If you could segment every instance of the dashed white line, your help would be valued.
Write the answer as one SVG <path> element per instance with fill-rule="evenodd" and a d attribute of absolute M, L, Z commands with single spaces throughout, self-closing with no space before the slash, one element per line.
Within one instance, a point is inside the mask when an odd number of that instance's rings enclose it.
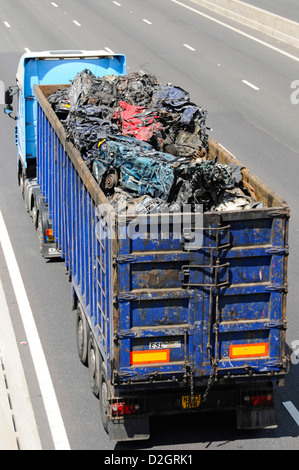
<path fill-rule="evenodd" d="M 298 426 L 299 426 L 299 412 L 296 407 L 295 407 L 291 401 L 286 401 L 288 402 L 283 402 L 283 404 L 290 414 Z"/>
<path fill-rule="evenodd" d="M 123 5 L 116 1 L 113 1 L 113 5 L 114 3 L 115 5 L 120 7 L 121 6 Z"/>
<path fill-rule="evenodd" d="M 191 46 L 190 45 L 185 43 L 186 44 L 183 44 L 184 47 L 192 51 L 196 51 L 196 49 Z"/>
<path fill-rule="evenodd" d="M 7 21 L 4 21 L 4 25 L 8 28 L 12 27 L 11 26 Z"/>
<path fill-rule="evenodd" d="M 30 53 L 31 52 L 29 48 L 25 47 L 24 46 L 24 50 L 28 53 Z"/>
<path fill-rule="evenodd" d="M 51 5 L 56 8 L 58 8 L 58 6 L 55 2 L 51 2 Z"/>
<path fill-rule="evenodd" d="M 33 315 L 29 301 L 12 245 L 9 236 L 1 211 L 0 212 L 0 241 L 13 287 L 28 343 L 30 350 L 39 385 L 50 427 L 54 444 L 56 450 L 71 450 L 62 418 L 48 367 Z"/>
<path fill-rule="evenodd" d="M 81 27 L 81 25 L 77 20 L 73 20 L 73 22 L 76 26 Z"/>
<path fill-rule="evenodd" d="M 259 87 L 258 87 L 255 85 L 246 80 L 242 80 L 242 84 L 243 83 L 249 87 L 255 90 L 255 91 L 259 91 L 260 90 Z"/>
<path fill-rule="evenodd" d="M 148 20 L 147 19 L 143 19 L 142 21 L 150 25 L 153 25 L 151 24 L 153 23 Z"/>

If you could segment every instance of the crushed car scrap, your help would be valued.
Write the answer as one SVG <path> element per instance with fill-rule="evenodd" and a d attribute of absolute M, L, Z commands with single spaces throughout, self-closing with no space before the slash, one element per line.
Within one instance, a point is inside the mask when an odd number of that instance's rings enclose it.
<path fill-rule="evenodd" d="M 155 75 L 138 72 L 123 76 L 112 76 L 96 77 L 87 69 L 77 75 L 69 87 L 55 92 L 47 99 L 65 128 L 69 138 L 80 152 L 82 157 L 112 205 L 119 203 L 121 199 L 134 202 L 135 212 L 156 212 L 167 208 L 171 211 L 180 210 L 184 204 L 188 204 L 194 209 L 195 205 L 201 204 L 204 211 L 214 210 L 218 211 L 248 209 L 261 206 L 261 203 L 252 198 L 242 183 L 242 167 L 235 164 L 220 164 L 217 158 L 209 160 L 208 128 L 206 125 L 207 113 L 204 109 L 190 101 L 189 93 L 179 87 L 168 84 L 160 84 Z"/>

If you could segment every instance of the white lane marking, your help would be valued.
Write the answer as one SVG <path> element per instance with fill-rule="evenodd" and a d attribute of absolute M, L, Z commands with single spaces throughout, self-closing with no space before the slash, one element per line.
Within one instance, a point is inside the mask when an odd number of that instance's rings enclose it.
<path fill-rule="evenodd" d="M 296 407 L 295 407 L 291 401 L 286 401 L 288 402 L 283 402 L 283 404 L 290 414 L 298 426 L 299 426 L 299 412 Z"/>
<path fill-rule="evenodd" d="M 116 1 L 113 1 L 113 2 L 115 5 L 121 7 L 119 6 L 123 6 L 121 4 Z"/>
<path fill-rule="evenodd" d="M 12 27 L 11 26 L 7 21 L 4 21 L 4 25 L 8 28 Z"/>
<path fill-rule="evenodd" d="M 31 354 L 42 396 L 54 444 L 56 450 L 70 450 L 70 447 L 52 381 L 35 322 L 22 278 L 1 211 L 0 212 L 0 240 L 13 287 L 19 309 Z"/>
<path fill-rule="evenodd" d="M 279 53 L 295 61 L 299 62 L 299 57 L 293 55 L 268 43 L 257 38 L 225 23 L 199 11 L 194 8 L 191 7 L 182 3 L 177 0 L 170 0 L 170 1 L 179 5 L 199 15 L 233 31 L 258 43 L 273 50 L 274 51 Z"/>
<path fill-rule="evenodd" d="M 150 25 L 153 25 L 151 24 L 153 23 L 148 20 L 147 19 L 143 19 L 142 21 Z"/>
<path fill-rule="evenodd" d="M 246 80 L 242 80 L 242 83 L 246 84 L 249 88 L 250 87 L 256 91 L 260 90 L 258 87 Z"/>
<path fill-rule="evenodd" d="M 77 20 L 73 20 L 73 22 L 76 26 L 81 27 L 81 25 Z"/>
<path fill-rule="evenodd" d="M 109 54 L 113 55 L 116 53 L 114 52 L 113 52 L 110 48 L 106 47 L 104 48 Z"/>
<path fill-rule="evenodd" d="M 28 53 L 30 53 L 31 52 L 29 48 L 25 47 L 24 46 L 24 50 Z"/>
<path fill-rule="evenodd" d="M 51 2 L 51 5 L 56 8 L 58 8 L 58 6 L 55 2 Z"/>
<path fill-rule="evenodd" d="M 183 46 L 192 51 L 196 51 L 196 49 L 191 46 L 187 44 L 183 44 Z"/>

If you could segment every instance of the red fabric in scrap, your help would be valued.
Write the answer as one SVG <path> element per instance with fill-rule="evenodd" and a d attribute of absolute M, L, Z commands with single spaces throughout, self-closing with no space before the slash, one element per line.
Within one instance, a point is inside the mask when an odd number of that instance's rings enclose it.
<path fill-rule="evenodd" d="M 123 134 L 132 136 L 139 140 L 145 141 L 149 141 L 155 132 L 162 129 L 160 123 L 156 121 L 157 117 L 156 113 L 147 109 L 143 107 L 132 105 L 124 101 L 120 101 L 119 104 L 122 109 L 117 116 L 121 130 Z"/>

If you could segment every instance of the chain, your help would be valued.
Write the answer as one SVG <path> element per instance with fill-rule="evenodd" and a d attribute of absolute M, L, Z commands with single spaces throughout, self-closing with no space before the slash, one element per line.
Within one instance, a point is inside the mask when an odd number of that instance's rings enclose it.
<path fill-rule="evenodd" d="M 190 367 L 190 391 L 191 407 L 194 403 L 194 372 L 192 364 Z"/>
<path fill-rule="evenodd" d="M 213 360 L 211 367 L 211 369 L 207 385 L 205 392 L 202 399 L 202 403 L 204 403 L 207 399 L 208 394 L 210 389 L 213 382 L 214 374 L 215 376 L 216 365 L 214 361 Z"/>

